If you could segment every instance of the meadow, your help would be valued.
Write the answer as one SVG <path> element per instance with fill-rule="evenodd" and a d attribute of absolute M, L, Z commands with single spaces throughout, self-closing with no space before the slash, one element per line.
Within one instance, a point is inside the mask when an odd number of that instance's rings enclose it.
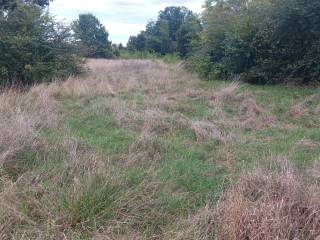
<path fill-rule="evenodd" d="M 159 60 L 87 60 L 88 72 L 78 77 L 71 77 L 65 81 L 36 85 L 29 90 L 5 89 L 0 92 L 0 239 L 94 239 L 98 240 L 121 239 L 173 239 L 177 240 L 194 239 L 204 240 L 289 239 L 319 239 L 320 235 L 320 94 L 318 88 L 277 85 L 259 86 L 242 83 L 236 78 L 231 81 L 201 81 L 197 76 L 186 71 L 181 63 L 165 63 Z"/>

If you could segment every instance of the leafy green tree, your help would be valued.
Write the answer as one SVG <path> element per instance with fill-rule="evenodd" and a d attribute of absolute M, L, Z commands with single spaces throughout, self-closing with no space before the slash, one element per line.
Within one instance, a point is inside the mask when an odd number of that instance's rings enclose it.
<path fill-rule="evenodd" d="M 127 44 L 127 48 L 132 51 L 144 51 L 146 46 L 146 38 L 145 33 L 143 30 L 141 33 L 136 36 L 131 36 Z"/>
<path fill-rule="evenodd" d="M 125 48 L 121 42 L 118 47 L 119 51 L 126 49 Z"/>
<path fill-rule="evenodd" d="M 320 1 L 295 0 L 277 0 L 271 4 L 270 17 L 264 21 L 271 26 L 268 40 L 269 44 L 268 48 L 263 51 L 268 53 L 258 58 L 259 65 L 258 70 L 262 73 L 257 76 L 267 75 L 266 81 L 274 83 L 282 79 L 301 83 L 320 82 L 320 60 L 319 55 L 320 51 L 319 47 L 320 37 Z M 275 75 L 267 73 L 274 69 Z"/>
<path fill-rule="evenodd" d="M 128 41 L 127 44 L 127 48 L 129 51 L 133 51 L 137 50 L 137 37 L 135 36 L 130 36 Z"/>
<path fill-rule="evenodd" d="M 188 17 L 185 21 L 180 27 L 176 34 L 177 46 L 177 50 L 179 53 L 181 57 L 186 57 L 192 50 L 193 45 L 195 41 L 199 41 L 200 39 L 200 34 L 202 30 L 202 27 L 200 19 L 196 16 L 192 15 Z"/>
<path fill-rule="evenodd" d="M 168 21 L 164 20 L 159 20 L 155 23 L 154 28 L 154 29 L 150 30 L 154 33 L 151 35 L 152 34 L 147 34 L 146 39 L 146 48 L 157 53 L 163 54 L 170 53 L 174 52 L 174 44 L 171 39 L 170 37 L 169 30 L 169 26 Z"/>
<path fill-rule="evenodd" d="M 112 56 L 117 58 L 120 57 L 120 53 L 118 44 L 114 43 L 112 45 Z"/>
<path fill-rule="evenodd" d="M 160 11 L 159 15 L 158 20 L 163 22 L 167 22 L 168 26 L 168 31 L 169 37 L 172 41 L 176 41 L 176 34 L 187 18 L 192 15 L 192 12 L 185 7 L 178 7 L 172 6 L 174 7 L 167 7 L 162 11 Z"/>
<path fill-rule="evenodd" d="M 224 48 L 224 43 L 226 39 L 226 34 L 232 26 L 235 21 L 237 15 L 234 12 L 229 4 L 230 1 L 218 0 L 212 0 L 205 3 L 206 8 L 203 13 L 202 21 L 204 26 L 204 30 L 201 34 L 201 41 L 198 41 L 196 45 L 193 49 L 193 53 L 189 57 L 188 65 L 189 65 L 200 74 L 200 76 L 207 78 L 220 78 L 225 76 L 226 72 L 221 63 L 221 61 L 225 55 Z"/>
<path fill-rule="evenodd" d="M 193 52 L 189 57 L 189 66 L 198 71 L 201 76 L 208 78 L 227 78 L 234 74 L 240 74 L 244 80 L 253 83 L 279 83 L 288 82 L 303 83 L 320 82 L 320 51 L 319 47 L 320 31 L 320 1 L 296 0 L 207 0 L 203 17 L 204 30 L 201 34 L 199 44 L 193 48 Z"/>
<path fill-rule="evenodd" d="M 128 42 L 128 49 L 139 51 L 147 51 L 156 53 L 164 55 L 164 54 L 178 52 L 178 43 L 181 51 L 184 51 L 181 55 L 185 56 L 187 51 L 189 51 L 190 46 L 192 38 L 195 37 L 197 29 L 196 25 L 196 21 L 201 29 L 199 18 L 198 23 L 195 19 L 196 17 L 191 11 L 184 7 L 168 7 L 161 11 L 160 12 L 157 21 L 151 21 L 146 25 L 146 29 L 136 36 L 131 36 Z M 187 30 L 189 26 L 194 29 Z M 188 20 L 188 24 L 185 25 L 183 24 Z M 176 35 L 180 30 L 179 36 Z M 187 39 L 182 39 L 185 37 Z"/>
<path fill-rule="evenodd" d="M 36 5 L 41 7 L 45 7 L 49 5 L 49 2 L 52 0 L 0 0 L 0 11 L 14 10 L 18 5 L 19 3 L 22 4 L 31 4 Z"/>
<path fill-rule="evenodd" d="M 72 74 L 76 74 L 81 70 L 80 65 L 81 61 L 77 54 L 77 49 L 72 39 L 70 29 L 58 23 L 42 8 L 39 5 L 32 2 L 20 1 L 16 1 L 15 8 L 2 8 L 2 15 L 0 15 L 0 84 L 18 84 L 27 85 L 42 81 L 49 81 L 56 78 L 64 78 Z M 47 5 L 42 2 L 42 6 Z"/>
<path fill-rule="evenodd" d="M 73 26 L 73 31 L 74 29 L 76 39 L 80 42 L 85 50 L 86 50 L 85 57 L 100 58 L 112 58 L 112 48 L 111 43 L 108 39 L 108 33 L 105 28 L 95 16 L 91 14 L 80 14 L 78 20 L 74 21 Z"/>

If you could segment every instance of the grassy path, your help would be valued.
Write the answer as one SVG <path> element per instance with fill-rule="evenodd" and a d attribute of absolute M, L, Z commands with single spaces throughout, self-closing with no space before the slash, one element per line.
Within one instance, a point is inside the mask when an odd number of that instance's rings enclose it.
<path fill-rule="evenodd" d="M 262 221 L 275 216 L 277 208 L 274 215 L 268 216 L 264 213 L 274 203 L 270 195 L 277 184 L 283 186 L 276 190 L 283 194 L 285 204 L 288 196 L 287 188 L 292 188 L 292 183 L 301 192 L 299 196 L 291 196 L 298 206 L 306 207 L 310 192 L 301 178 L 308 176 L 306 182 L 315 189 L 319 189 L 310 173 L 315 167 L 320 155 L 320 96 L 317 89 L 279 86 L 251 86 L 244 84 L 217 81 L 211 82 L 202 82 L 176 65 L 170 66 L 160 62 L 144 61 L 107 61 L 93 60 L 88 62 L 92 72 L 80 78 L 72 78 L 63 83 L 35 88 L 21 98 L 37 106 L 26 110 L 24 115 L 34 121 L 36 113 L 45 112 L 44 117 L 31 126 L 35 128 L 42 124 L 40 132 L 34 141 L 25 141 L 24 146 L 5 159 L 6 164 L 2 167 L 3 185 L 0 201 L 3 206 L 10 206 L 1 219 L 4 239 L 14 236 L 26 236 L 26 240 L 38 237 L 44 239 L 96 239 L 221 239 L 222 234 L 228 239 L 244 239 L 265 224 L 270 234 L 278 229 Z M 294 217 L 292 212 L 285 212 L 289 222 L 288 231 L 295 236 L 307 236 L 291 218 L 296 218 L 305 225 L 302 215 Z M 262 222 L 240 227 L 239 222 L 255 220 L 255 216 L 247 219 L 254 207 Z M 5 219 L 19 223 L 12 233 L 5 223 Z M 17 113 L 13 113 L 7 121 L 17 118 Z M 54 124 L 49 121 L 54 116 L 58 119 Z M 53 107 L 52 111 L 47 110 L 49 102 Z M 318 208 L 312 205 L 310 212 Z M 313 230 L 319 230 L 315 223 Z M 268 184 L 263 183 L 269 178 Z"/>

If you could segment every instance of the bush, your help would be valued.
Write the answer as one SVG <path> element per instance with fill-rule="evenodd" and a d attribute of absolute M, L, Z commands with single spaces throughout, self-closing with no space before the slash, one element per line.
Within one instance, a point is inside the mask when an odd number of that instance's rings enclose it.
<path fill-rule="evenodd" d="M 21 2 L 17 2 L 18 4 L 9 10 L 2 10 L 0 16 L 0 84 L 8 84 L 29 85 L 37 82 L 48 81 L 58 78 L 65 78 L 70 75 L 79 73 L 81 70 L 81 60 L 78 56 L 77 52 L 77 48 L 74 42 L 69 28 L 58 23 L 39 5 Z"/>
<path fill-rule="evenodd" d="M 320 59 L 319 55 L 320 29 L 320 19 L 319 15 L 320 1 L 294 0 L 259 0 L 255 1 L 243 0 L 221 0 L 219 1 L 207 1 L 206 9 L 203 14 L 204 30 L 201 34 L 201 40 L 194 49 L 189 59 L 189 65 L 201 75 L 206 78 L 227 78 L 235 74 L 240 74 L 243 79 L 251 83 L 290 83 L 307 84 L 320 82 Z"/>

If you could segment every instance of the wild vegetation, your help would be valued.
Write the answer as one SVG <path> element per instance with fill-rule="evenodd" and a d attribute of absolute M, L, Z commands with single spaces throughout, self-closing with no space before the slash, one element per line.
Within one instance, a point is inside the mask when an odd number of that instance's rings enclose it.
<path fill-rule="evenodd" d="M 154 52 L 159 54 L 176 53 L 187 60 L 189 69 L 197 72 L 203 79 L 232 79 L 234 75 L 238 75 L 246 82 L 257 84 L 281 84 L 285 83 L 302 84 L 319 84 L 320 68 L 320 40 L 320 18 L 318 13 L 320 9 L 320 1 L 297 0 L 206 0 L 201 18 L 184 8 L 174 7 L 169 7 L 159 13 L 158 20 L 147 25 L 145 30 L 135 37 L 129 38 L 128 49 Z"/>
<path fill-rule="evenodd" d="M 62 79 L 74 74 L 81 72 L 81 59 L 69 28 L 57 22 L 45 11 L 46 7 L 50 1 L 34 1 L 8 0 L 6 1 L 0 1 L 0 85 L 29 85 L 36 82 L 47 81 L 58 78 Z"/>
<path fill-rule="evenodd" d="M 91 14 L 80 14 L 79 19 L 73 22 L 72 27 L 74 32 L 75 37 L 79 42 L 81 44 L 81 48 L 84 53 L 84 57 L 99 58 L 112 58 L 113 56 L 111 43 L 108 39 L 108 33 L 105 28 L 95 16 Z"/>
<path fill-rule="evenodd" d="M 300 84 L 319 83 L 320 79 L 319 59 L 320 19 L 317 13 L 320 9 L 320 1 L 296 0 L 257 0 L 253 1 L 243 0 L 222 0 L 212 1 L 208 0 L 203 14 L 204 30 L 202 34 L 202 40 L 196 49 L 190 61 L 204 77 L 215 78 L 227 78 L 235 74 L 240 74 L 243 79 L 251 83 L 293 83 Z"/>
<path fill-rule="evenodd" d="M 277 86 L 252 86 L 235 82 L 230 83 L 218 81 L 204 82 L 184 70 L 181 65 L 148 60 L 89 60 L 87 64 L 90 70 L 86 75 L 70 78 L 66 81 L 34 86 L 29 91 L 21 92 L 14 89 L 3 91 L 0 96 L 0 239 L 254 239 L 315 239 L 320 235 L 319 216 L 319 187 L 320 121 L 320 98 L 318 89 Z"/>
<path fill-rule="evenodd" d="M 85 239 L 106 240 L 113 239 L 216 240 L 287 239 L 316 240 L 320 238 L 320 95 L 318 86 L 320 73 L 319 44 L 319 3 L 315 1 L 297 0 L 207 0 L 201 17 L 183 7 L 169 7 L 160 12 L 157 20 L 148 24 L 145 31 L 130 38 L 127 46 L 112 44 L 106 29 L 93 14 L 82 14 L 69 26 L 57 22 L 48 12 L 49 0 L 0 0 L 0 240 Z M 110 60 L 104 58 L 123 58 Z"/>
<path fill-rule="evenodd" d="M 49 0 L 8 0 L 4 1 L 0 1 L 0 86 L 29 86 L 35 83 L 48 82 L 59 79 L 65 79 L 72 75 L 77 75 L 83 72 L 83 57 L 102 58 L 114 58 L 114 51 L 108 38 L 108 33 L 96 17 L 91 14 L 80 14 L 79 19 L 73 22 L 70 26 L 58 22 L 49 14 L 48 10 Z"/>
<path fill-rule="evenodd" d="M 51 81 L 55 79 L 65 79 L 71 75 L 76 75 L 82 72 L 82 57 L 97 58 L 153 58 L 168 55 L 183 58 L 189 70 L 195 72 L 202 78 L 207 80 L 228 79 L 238 76 L 244 81 L 256 84 L 319 84 L 320 67 L 320 19 L 319 15 L 320 5 L 319 1 L 299 0 L 205 0 L 204 10 L 202 14 L 198 15 L 184 7 L 168 7 L 160 11 L 157 19 L 148 23 L 145 30 L 140 32 L 137 36 L 130 36 L 126 48 L 121 44 L 113 44 L 108 38 L 108 32 L 98 19 L 92 14 L 80 14 L 78 19 L 69 26 L 57 22 L 48 12 L 49 1 L 8 0 L 0 2 L 0 85 L 29 85 L 35 82 Z"/>
<path fill-rule="evenodd" d="M 147 24 L 146 29 L 136 36 L 131 36 L 127 45 L 127 49 L 131 51 L 141 51 L 139 52 L 148 51 L 163 55 L 168 54 L 177 53 L 184 58 L 190 50 L 191 46 L 191 41 L 197 39 L 198 35 L 202 29 L 201 22 L 198 16 L 191 11 L 184 7 L 168 7 L 159 12 L 158 21 L 151 21 Z"/>

